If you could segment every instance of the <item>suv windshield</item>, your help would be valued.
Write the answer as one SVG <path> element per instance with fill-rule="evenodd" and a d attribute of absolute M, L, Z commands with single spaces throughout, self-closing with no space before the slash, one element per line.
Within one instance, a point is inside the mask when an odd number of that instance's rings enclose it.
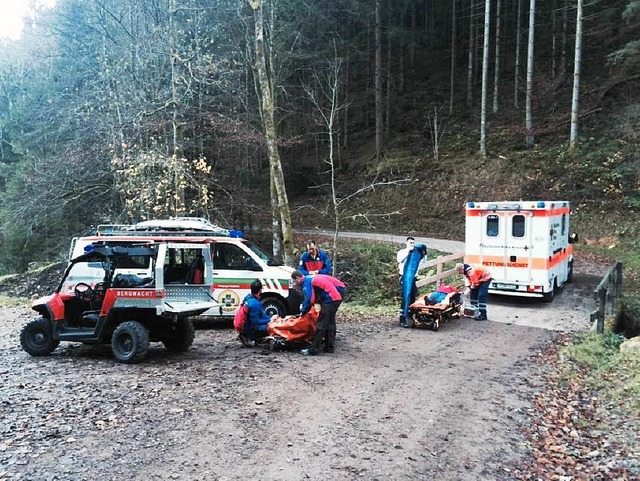
<path fill-rule="evenodd" d="M 253 252 L 259 257 L 269 266 L 279 266 L 283 265 L 282 263 L 277 261 L 267 254 L 254 244 L 250 241 L 244 240 L 243 243 Z"/>

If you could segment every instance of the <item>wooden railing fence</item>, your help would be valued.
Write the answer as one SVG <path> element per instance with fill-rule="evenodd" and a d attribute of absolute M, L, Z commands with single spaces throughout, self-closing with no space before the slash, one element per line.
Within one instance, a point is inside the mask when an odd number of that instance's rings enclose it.
<path fill-rule="evenodd" d="M 458 252 L 460 253 L 437 257 L 437 258 L 427 262 L 421 270 L 427 269 L 430 267 L 436 267 L 436 274 L 420 279 L 416 282 L 417 287 L 422 287 L 429 284 L 440 281 L 447 278 L 452 277 L 456 274 L 455 267 L 447 270 L 443 270 L 445 263 L 463 259 L 464 257 L 464 252 Z"/>
<path fill-rule="evenodd" d="M 622 290 L 623 268 L 622 262 L 616 262 L 608 271 L 595 290 L 594 295 L 597 303 L 596 308 L 590 315 L 591 322 L 595 322 L 595 329 L 597 333 L 604 333 L 604 327 L 605 317 L 609 315 L 614 316 L 617 322 L 621 313 L 622 303 Z"/>

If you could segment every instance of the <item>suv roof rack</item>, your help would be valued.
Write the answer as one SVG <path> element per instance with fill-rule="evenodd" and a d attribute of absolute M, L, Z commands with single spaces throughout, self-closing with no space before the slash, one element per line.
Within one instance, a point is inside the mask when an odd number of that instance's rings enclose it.
<path fill-rule="evenodd" d="M 128 225 L 126 224 L 105 224 L 97 226 L 97 236 L 156 236 L 160 235 L 183 236 L 211 236 L 234 237 L 243 237 L 242 231 L 225 229 L 214 224 L 203 218 L 193 217 L 171 217 L 168 219 L 150 220 Z"/>

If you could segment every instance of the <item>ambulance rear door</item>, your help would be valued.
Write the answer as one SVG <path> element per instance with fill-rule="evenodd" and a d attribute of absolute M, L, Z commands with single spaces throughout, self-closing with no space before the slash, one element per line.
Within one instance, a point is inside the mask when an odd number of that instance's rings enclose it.
<path fill-rule="evenodd" d="M 491 271 L 494 281 L 493 288 L 499 290 L 516 290 L 519 284 L 525 284 L 529 282 L 531 277 L 532 216 L 530 211 L 497 210 L 487 213 L 483 231 L 482 252 L 482 264 Z"/>

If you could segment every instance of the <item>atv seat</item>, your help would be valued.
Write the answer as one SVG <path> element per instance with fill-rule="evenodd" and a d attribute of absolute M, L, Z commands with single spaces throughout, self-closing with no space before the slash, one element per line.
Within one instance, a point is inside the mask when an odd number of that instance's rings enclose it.
<path fill-rule="evenodd" d="M 99 320 L 99 311 L 88 311 L 84 313 L 83 312 L 82 321 L 82 326 L 85 327 L 95 327 L 97 324 Z"/>

